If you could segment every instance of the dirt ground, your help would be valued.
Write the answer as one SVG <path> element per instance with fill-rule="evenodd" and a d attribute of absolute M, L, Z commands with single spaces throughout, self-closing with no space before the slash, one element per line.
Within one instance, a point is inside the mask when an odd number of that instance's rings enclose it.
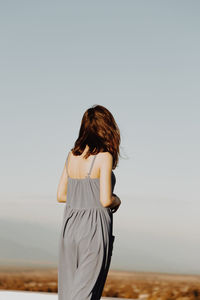
<path fill-rule="evenodd" d="M 146 300 L 170 300 L 175 299 L 179 300 L 200 299 L 200 275 L 185 275 L 144 272 L 133 272 L 110 270 L 104 287 L 103 296 L 104 297 L 128 298 Z M 0 289 L 15 290 L 37 291 L 40 292 L 57 292 L 57 269 L 47 268 L 43 269 L 23 268 L 0 267 Z"/>

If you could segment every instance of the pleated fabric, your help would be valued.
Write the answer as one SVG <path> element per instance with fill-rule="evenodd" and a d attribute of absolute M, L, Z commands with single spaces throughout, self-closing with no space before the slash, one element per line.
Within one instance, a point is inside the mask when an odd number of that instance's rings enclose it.
<path fill-rule="evenodd" d="M 96 156 L 96 154 L 93 159 L 89 173 L 86 177 L 81 179 L 68 177 L 67 200 L 65 205 L 59 243 L 58 278 L 58 300 L 100 300 L 106 280 L 110 265 L 115 237 L 113 234 L 113 214 L 110 208 L 103 207 L 100 201 L 100 178 L 91 178 L 90 175 Z M 113 193 L 116 180 L 114 173 L 112 172 L 112 191 Z"/>

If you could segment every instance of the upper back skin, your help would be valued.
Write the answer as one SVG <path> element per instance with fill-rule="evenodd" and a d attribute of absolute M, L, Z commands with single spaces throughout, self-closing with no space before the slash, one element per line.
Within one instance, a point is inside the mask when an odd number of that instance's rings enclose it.
<path fill-rule="evenodd" d="M 92 178 L 99 178 L 100 182 L 100 200 L 103 206 L 109 206 L 111 203 L 112 191 L 111 180 L 111 176 L 113 159 L 112 155 L 108 152 L 99 152 L 96 156 L 95 161 L 92 168 L 90 176 Z M 82 154 L 78 156 L 74 156 L 71 150 L 68 159 L 68 173 L 69 177 L 73 178 L 77 178 L 81 179 L 86 177 L 89 171 L 92 161 L 94 157 L 95 156 L 91 155 L 86 159 L 85 160 L 84 156 L 87 150 L 87 147 Z"/>

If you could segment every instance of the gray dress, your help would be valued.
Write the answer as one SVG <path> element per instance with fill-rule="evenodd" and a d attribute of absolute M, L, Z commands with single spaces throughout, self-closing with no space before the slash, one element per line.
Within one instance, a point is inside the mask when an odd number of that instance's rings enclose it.
<path fill-rule="evenodd" d="M 81 179 L 69 177 L 68 173 L 67 199 L 64 211 L 59 244 L 58 275 L 58 300 L 100 300 L 106 280 L 110 264 L 115 236 L 113 234 L 113 214 L 110 208 L 103 207 L 100 201 L 100 178 L 91 178 L 90 175 L 96 156 L 94 155 L 88 175 Z M 116 182 L 114 173 L 112 171 L 112 193 Z M 66 166 L 67 168 L 69 154 L 66 160 Z"/>

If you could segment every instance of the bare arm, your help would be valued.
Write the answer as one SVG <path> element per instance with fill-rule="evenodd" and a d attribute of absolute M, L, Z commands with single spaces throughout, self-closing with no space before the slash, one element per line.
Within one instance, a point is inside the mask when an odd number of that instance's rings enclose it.
<path fill-rule="evenodd" d="M 57 192 L 57 201 L 60 202 L 66 202 L 67 190 L 67 184 L 68 180 L 66 168 L 66 164 L 65 164 L 60 180 L 58 185 Z"/>
<path fill-rule="evenodd" d="M 109 207 L 113 204 L 112 189 L 111 176 L 113 160 L 112 154 L 111 154 L 108 152 L 103 152 L 102 154 L 101 152 L 100 163 L 100 200 L 101 204 L 105 207 Z"/>

